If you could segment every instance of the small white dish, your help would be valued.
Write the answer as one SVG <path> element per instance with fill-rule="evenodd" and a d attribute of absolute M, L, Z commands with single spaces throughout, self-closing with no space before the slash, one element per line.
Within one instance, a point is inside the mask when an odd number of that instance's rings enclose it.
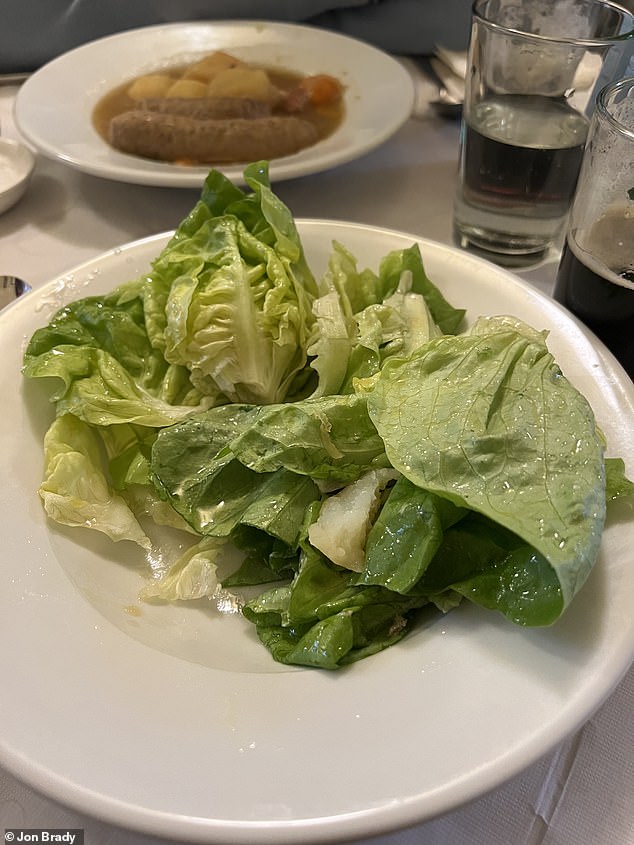
<path fill-rule="evenodd" d="M 27 147 L 16 141 L 0 137 L 0 213 L 7 211 L 21 199 L 28 187 L 35 164 L 35 157 Z"/>

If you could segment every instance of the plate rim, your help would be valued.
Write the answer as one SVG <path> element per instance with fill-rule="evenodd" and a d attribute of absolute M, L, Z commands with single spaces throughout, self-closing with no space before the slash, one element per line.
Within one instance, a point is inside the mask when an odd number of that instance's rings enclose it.
<path fill-rule="evenodd" d="M 49 75 L 87 55 L 91 48 L 108 46 L 114 42 L 132 40 L 161 32 L 174 33 L 185 30 L 199 30 L 266 27 L 275 33 L 303 32 L 310 37 L 357 50 L 382 62 L 398 78 L 401 107 L 391 120 L 374 130 L 373 134 L 354 144 L 341 146 L 319 156 L 310 154 L 315 147 L 308 148 L 308 161 L 302 161 L 302 153 L 270 160 L 269 171 L 273 180 L 280 181 L 318 173 L 350 162 L 378 148 L 400 129 L 411 116 L 415 100 L 415 85 L 410 73 L 395 56 L 359 38 L 332 30 L 300 23 L 249 18 L 232 20 L 188 20 L 137 27 L 97 38 L 75 47 L 52 59 L 32 74 L 18 90 L 13 107 L 14 120 L 19 131 L 26 141 L 45 157 L 65 164 L 81 172 L 113 181 L 157 187 L 200 188 L 209 169 L 206 165 L 186 169 L 160 162 L 153 162 L 112 150 L 108 153 L 116 159 L 115 164 L 96 162 L 87 156 L 77 156 L 45 137 L 39 129 L 32 127 L 32 120 L 27 111 L 32 89 L 40 85 Z M 218 166 L 235 184 L 244 184 L 243 175 L 245 164 Z M 346 126 L 345 118 L 341 128 Z"/>
<path fill-rule="evenodd" d="M 305 842 L 319 842 L 340 839 L 344 836 L 375 836 L 429 820 L 435 815 L 449 811 L 501 784 L 539 758 L 565 737 L 555 729 L 556 719 L 553 723 L 553 734 L 545 744 L 535 749 L 533 759 L 516 761 L 501 775 L 491 771 L 484 778 L 484 787 L 474 785 L 464 794 L 460 802 L 447 807 L 439 794 L 431 813 L 421 818 L 416 809 L 418 802 L 413 799 L 396 808 L 380 807 L 361 812 L 324 818 L 268 822 L 234 822 L 225 819 L 210 830 L 209 819 L 187 817 L 185 827 L 174 813 L 160 813 L 102 796 L 97 796 L 75 785 L 75 800 L 70 801 L 58 774 L 56 784 L 51 784 L 50 772 L 38 769 L 36 781 L 24 775 L 38 766 L 9 751 L 10 762 L 7 757 L 4 739 L 0 735 L 0 759 L 7 769 L 48 795 L 77 810 L 118 825 L 124 824 L 146 833 L 168 835 L 188 841 L 222 841 L 215 836 L 226 837 L 234 843 L 263 843 L 269 841 L 273 830 L 281 842 L 292 843 L 299 833 Z M 330 227 L 403 237 L 444 252 L 455 254 L 479 266 L 485 265 L 500 278 L 505 278 L 538 302 L 547 304 L 573 325 L 569 314 L 557 303 L 513 273 L 448 245 L 412 234 L 377 226 L 321 219 L 297 218 L 298 230 L 311 226 Z M 77 265 L 63 276 L 80 274 L 106 258 L 161 241 L 171 235 L 171 231 L 144 237 L 102 253 Z M 629 659 L 624 653 L 620 669 L 583 715 L 577 726 L 600 706 L 628 670 L 634 650 L 632 642 Z M 17 308 L 26 309 L 36 302 L 38 294 L 43 298 L 62 276 L 56 276 L 23 299 L 17 300 L 0 315 L 0 326 Z M 599 348 L 600 357 L 605 360 L 607 366 L 620 366 L 605 348 Z M 590 342 L 594 342 L 594 336 L 585 332 Z"/>

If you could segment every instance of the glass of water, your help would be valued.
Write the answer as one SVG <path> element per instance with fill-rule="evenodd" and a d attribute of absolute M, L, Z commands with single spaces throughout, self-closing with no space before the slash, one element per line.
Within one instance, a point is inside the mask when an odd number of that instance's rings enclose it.
<path fill-rule="evenodd" d="M 577 181 L 596 96 L 606 83 L 627 75 L 629 62 L 634 70 L 634 14 L 608 0 L 474 0 L 469 50 L 458 179 L 454 210 L 454 235 L 457 243 L 503 265 L 520 266 L 538 261 L 561 234 Z"/>

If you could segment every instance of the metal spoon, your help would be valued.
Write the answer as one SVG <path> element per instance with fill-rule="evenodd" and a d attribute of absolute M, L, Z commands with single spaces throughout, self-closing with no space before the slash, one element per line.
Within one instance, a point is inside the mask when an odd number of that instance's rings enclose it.
<path fill-rule="evenodd" d="M 0 275 L 0 308 L 7 306 L 18 297 L 31 291 L 31 286 L 23 280 L 18 277 L 9 275 Z"/>
<path fill-rule="evenodd" d="M 430 105 L 435 109 L 437 113 L 443 117 L 454 119 L 460 119 L 462 112 L 462 100 L 449 90 L 444 80 L 438 70 L 438 62 L 432 57 L 422 56 L 418 58 L 418 63 L 422 70 L 437 87 L 438 91 L 436 100 L 431 101 Z"/>

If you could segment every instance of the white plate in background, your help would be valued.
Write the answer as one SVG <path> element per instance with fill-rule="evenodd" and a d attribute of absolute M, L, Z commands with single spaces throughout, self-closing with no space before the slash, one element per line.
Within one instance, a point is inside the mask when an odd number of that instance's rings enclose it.
<path fill-rule="evenodd" d="M 23 381 L 19 366 L 26 341 L 61 305 L 80 296 L 101 293 L 146 271 L 169 236 L 159 235 L 113 250 L 18 300 L 0 314 L 0 388 L 7 401 L 0 417 L 0 533 L 2 537 L 0 576 L 0 762 L 17 777 L 64 804 L 117 825 L 180 841 L 247 845 L 317 843 L 375 836 L 429 819 L 491 790 L 541 757 L 587 719 L 614 688 L 631 663 L 634 647 L 634 569 L 631 565 L 634 525 L 628 504 L 613 509 L 604 534 L 599 562 L 568 610 L 551 629 L 525 629 L 467 603 L 385 651 L 335 673 L 277 665 L 240 615 L 219 615 L 206 603 L 159 607 L 137 603 L 144 554 L 130 544 L 114 544 L 92 531 L 66 530 L 46 520 L 37 493 L 42 471 L 42 438 L 52 414 L 42 380 Z M 559 306 L 510 273 L 459 250 L 405 234 L 353 224 L 299 220 L 298 227 L 313 271 L 323 271 L 334 238 L 374 270 L 386 252 L 419 241 L 428 273 L 454 305 L 468 308 L 470 321 L 482 314 L 510 313 L 551 332 L 550 345 L 565 372 L 590 400 L 609 445 L 608 454 L 623 456 L 631 478 L 634 473 L 634 386 L 612 356 Z"/>
<path fill-rule="evenodd" d="M 323 171 L 356 158 L 386 141 L 411 115 L 415 88 L 410 74 L 396 59 L 367 43 L 327 30 L 302 25 L 259 21 L 220 21 L 155 25 L 107 36 L 69 51 L 36 71 L 21 87 L 15 101 L 15 122 L 22 135 L 41 153 L 90 174 L 124 182 L 156 186 L 201 187 L 210 166 L 188 167 L 140 158 L 117 151 L 100 138 L 92 123 L 92 113 L 97 102 L 111 89 L 133 77 L 170 65 L 187 63 L 215 50 L 224 50 L 250 62 L 285 68 L 304 74 L 328 73 L 338 78 L 345 87 L 345 117 L 333 135 L 298 153 L 270 161 L 270 175 L 273 182 Z M 218 167 L 236 184 L 242 181 L 243 164 Z"/>

